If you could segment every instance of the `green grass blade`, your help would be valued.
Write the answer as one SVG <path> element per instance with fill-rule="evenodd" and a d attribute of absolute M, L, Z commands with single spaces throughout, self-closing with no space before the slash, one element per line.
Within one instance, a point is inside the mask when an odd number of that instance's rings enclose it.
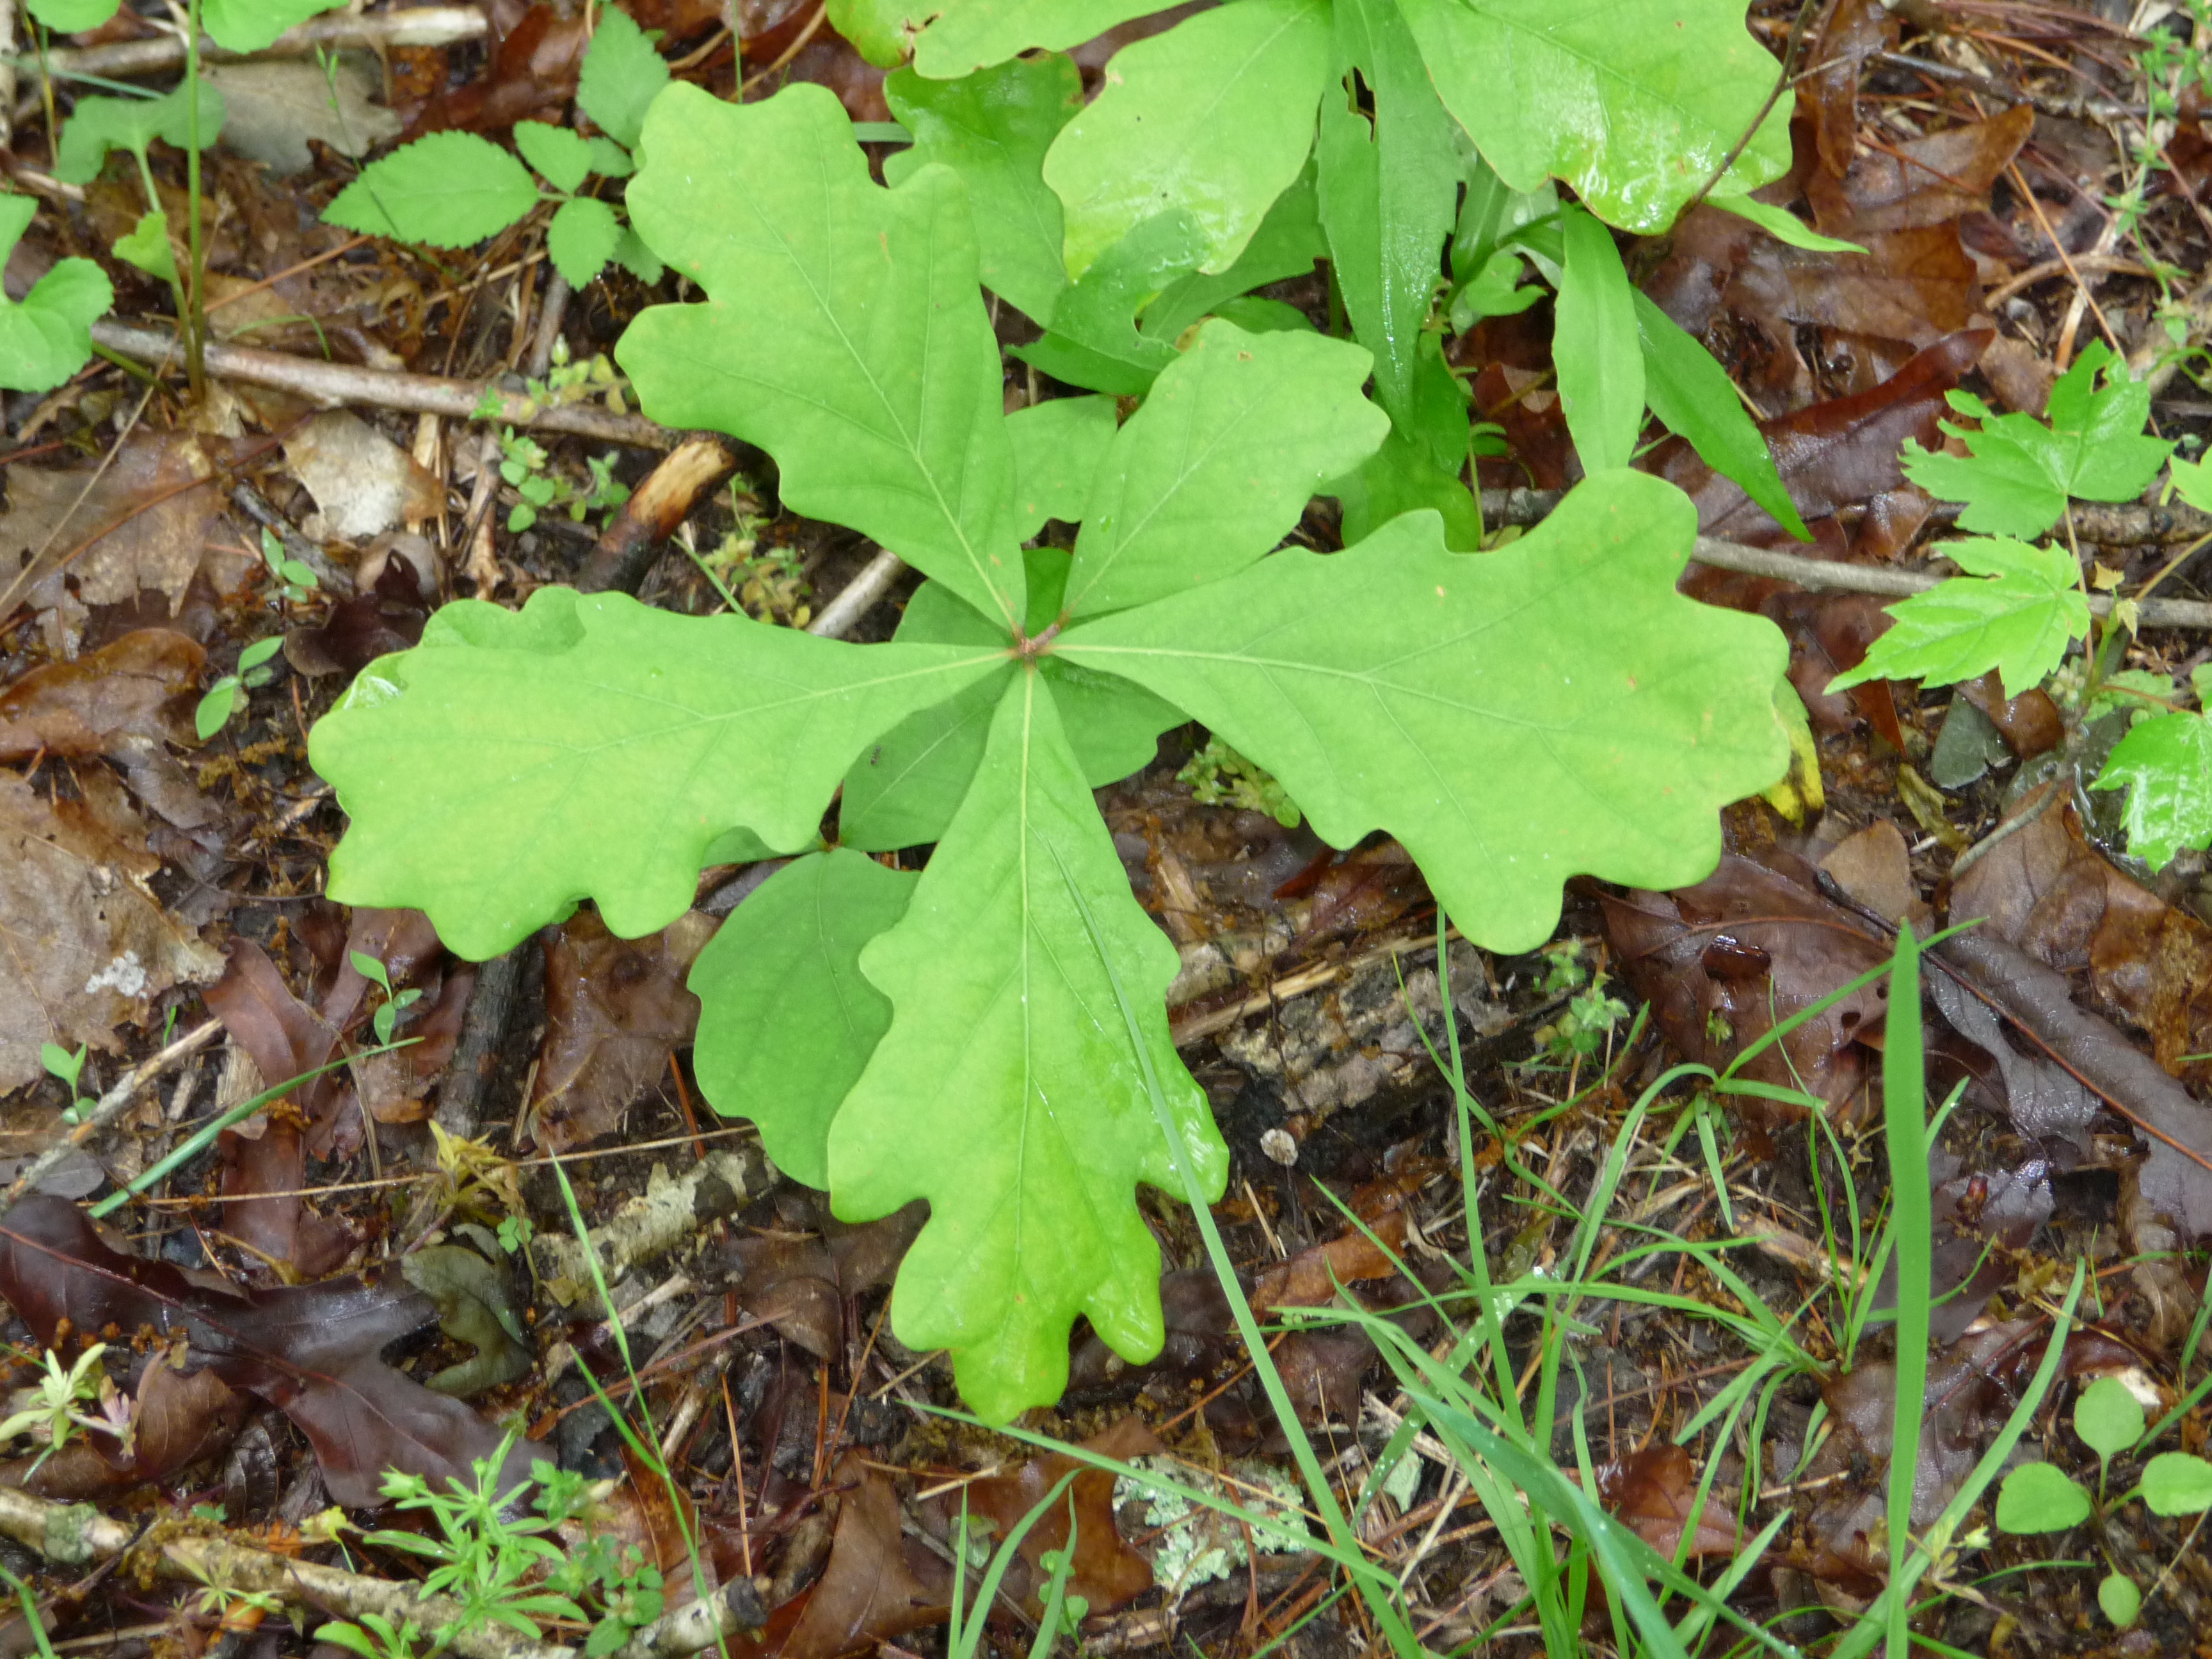
<path fill-rule="evenodd" d="M 1894 1249 L 1899 1267 L 1892 1451 L 1886 1496 L 1891 1582 L 1901 1580 L 1911 1539 L 1927 1372 L 1932 1246 L 1931 1196 L 1926 1176 L 1928 1149 L 1918 944 L 1908 921 L 1899 927 L 1891 980 L 1883 1056 L 1884 1127 L 1892 1188 Z M 1909 1601 L 1899 1595 L 1890 1605 L 1887 1645 L 1889 1659 L 1909 1659 Z"/>

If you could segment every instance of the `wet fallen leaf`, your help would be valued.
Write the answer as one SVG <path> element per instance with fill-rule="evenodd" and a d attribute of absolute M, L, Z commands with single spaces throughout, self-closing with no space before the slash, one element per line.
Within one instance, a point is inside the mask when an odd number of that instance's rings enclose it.
<path fill-rule="evenodd" d="M 848 1454 L 838 1464 L 835 1478 L 842 1494 L 828 1565 L 809 1595 L 804 1612 L 781 1648 L 781 1659 L 833 1659 L 945 1619 L 946 1607 L 915 1574 L 902 1554 L 898 1497 L 888 1480 L 868 1468 L 857 1454 Z"/>
<path fill-rule="evenodd" d="M 531 1137 L 551 1151 L 566 1151 L 612 1130 L 635 1095 L 662 1074 L 674 1048 L 690 1042 L 696 1028 L 698 1001 L 684 986 L 688 969 L 719 924 L 702 912 L 691 912 L 659 933 L 631 941 L 613 938 L 593 910 L 574 917 L 545 941 L 547 1028 L 526 1125 Z"/>
<path fill-rule="evenodd" d="M 362 540 L 392 529 L 404 521 L 417 521 L 436 514 L 443 495 L 439 481 L 408 453 L 359 416 L 341 410 L 318 415 L 285 437 L 283 449 L 289 468 L 315 500 L 323 518 L 322 533 L 348 540 Z"/>
<path fill-rule="evenodd" d="M 1807 61 L 1814 66 L 1805 80 L 1803 102 L 1810 106 L 1818 157 L 1821 167 L 1831 177 L 1842 178 L 1850 167 L 1857 149 L 1857 93 L 1866 59 L 1895 45 L 1900 29 L 1896 15 L 1878 0 L 1841 0 L 1827 10 L 1810 46 Z"/>
<path fill-rule="evenodd" d="M 223 96 L 225 113 L 221 141 L 228 149 L 264 166 L 277 178 L 296 173 L 311 166 L 310 139 L 323 143 L 341 155 L 357 159 L 398 134 L 402 123 L 374 98 L 380 87 L 373 60 L 349 52 L 332 59 L 327 76 L 323 64 L 307 58 L 211 64 L 204 75 Z"/>
<path fill-rule="evenodd" d="M 524 9 L 509 0 L 486 8 L 492 27 L 484 70 L 463 87 L 436 91 L 413 116 L 404 136 L 410 139 L 434 131 L 457 128 L 488 133 L 501 131 L 544 111 L 564 111 L 574 94 L 589 33 L 589 19 L 582 14 L 566 19 L 550 4 L 533 4 Z"/>
<path fill-rule="evenodd" d="M 1335 1239 L 1313 1246 L 1262 1273 L 1250 1289 L 1249 1299 L 1255 1309 L 1323 1305 L 1335 1299 L 1338 1285 L 1394 1276 L 1399 1270 L 1390 1253 L 1403 1243 L 1406 1217 L 1402 1208 L 1393 1208 L 1378 1216 L 1371 1226 L 1375 1237 L 1354 1229 Z"/>
<path fill-rule="evenodd" d="M 1662 1443 L 1650 1445 L 1618 1462 L 1601 1465 L 1595 1470 L 1600 1496 L 1607 1508 L 1661 1555 L 1673 1560 L 1681 1550 L 1683 1535 L 1698 1498 L 1698 1477 L 1686 1447 Z M 1686 1559 L 1712 1554 L 1734 1558 L 1745 1542 L 1723 1493 L 1717 1490 L 1707 1496 L 1690 1536 Z"/>
<path fill-rule="evenodd" d="M 1066 1593 L 1085 1597 L 1093 1615 L 1115 1611 L 1153 1587 L 1152 1568 L 1121 1534 L 1112 1502 L 1115 1476 L 1088 1468 L 1031 1528 L 1018 1552 L 1030 1571 L 1026 1585 L 1009 1586 L 1034 1617 L 1042 1610 L 1040 1592 L 1048 1574 L 1040 1560 L 1045 1553 L 1065 1548 L 1069 1533 L 1069 1499 L 1073 1498 L 1077 1545 Z M 1055 1455 L 1028 1459 L 1009 1474 L 969 1483 L 966 1492 L 971 1515 L 989 1518 L 1004 1539 L 1064 1476 L 1083 1466 L 1072 1457 Z M 1085 1449 L 1125 1462 L 1162 1452 L 1161 1443 L 1139 1419 L 1131 1415 L 1081 1443 Z"/>
<path fill-rule="evenodd" d="M 410 647 L 420 641 L 435 591 L 426 596 L 422 587 L 433 557 L 426 544 L 418 552 L 391 549 L 366 590 L 333 605 L 322 624 L 296 629 L 286 637 L 285 657 L 293 667 L 312 677 L 356 674 L 376 657 Z"/>
<path fill-rule="evenodd" d="M 43 1076 L 40 1045 L 50 1041 L 72 1050 L 82 1042 L 107 1054 L 123 1050 L 118 1026 L 146 1018 L 152 998 L 178 984 L 211 982 L 222 970 L 222 957 L 167 914 L 137 883 L 160 866 L 146 849 L 143 829 L 121 800 L 110 800 L 97 817 L 84 800 L 50 802 L 15 775 L 0 772 L 0 1091 L 18 1088 Z"/>
<path fill-rule="evenodd" d="M 2033 105 L 2021 103 L 1988 120 L 1956 126 L 1912 141 L 1861 149 L 1839 179 L 1824 170 L 1808 179 L 1807 191 L 1817 226 L 1826 234 L 1861 241 L 1870 234 L 1942 226 L 1987 204 L 1988 191 L 2033 131 L 2037 116 Z"/>
<path fill-rule="evenodd" d="M 471 1461 L 493 1455 L 500 1433 L 466 1406 L 423 1388 L 378 1358 L 385 1346 L 435 1322 L 433 1304 L 394 1276 L 379 1285 L 352 1278 L 254 1293 L 225 1293 L 197 1288 L 175 1267 L 121 1255 L 104 1242 L 75 1206 L 34 1194 L 0 1217 L 0 1292 L 43 1342 L 52 1342 L 62 1320 L 78 1331 L 149 1327 L 159 1335 L 186 1337 L 190 1362 L 282 1409 L 309 1440 L 333 1500 L 349 1507 L 376 1508 L 383 1502 L 378 1487 L 386 1468 L 420 1474 L 437 1484 L 470 1477 Z M 532 1447 L 525 1444 L 510 1455 L 509 1475 L 526 1476 Z"/>
<path fill-rule="evenodd" d="M 206 653 L 191 639 L 166 629 L 137 629 L 71 662 L 57 662 L 32 671 L 0 695 L 0 760 L 20 761 L 42 752 L 70 758 L 87 758 L 128 747 L 131 739 L 192 744 L 192 690 Z"/>

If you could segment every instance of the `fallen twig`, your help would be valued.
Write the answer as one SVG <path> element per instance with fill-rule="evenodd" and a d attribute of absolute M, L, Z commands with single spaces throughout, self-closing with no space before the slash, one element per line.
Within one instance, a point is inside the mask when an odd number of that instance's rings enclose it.
<path fill-rule="evenodd" d="M 204 1048 L 223 1028 L 221 1019 L 210 1019 L 170 1043 L 129 1071 L 101 1097 L 85 1119 L 30 1163 L 0 1199 L 0 1211 L 12 1205 L 72 1151 L 82 1146 L 94 1134 L 115 1121 L 146 1087 L 178 1061 Z"/>
<path fill-rule="evenodd" d="M 201 49 L 204 61 L 226 61 L 243 57 L 301 57 L 322 47 L 439 46 L 482 39 L 489 33 L 486 15 L 477 6 L 430 6 L 404 9 L 376 15 L 325 15 L 288 30 L 261 52 L 241 55 L 204 37 Z M 118 76 L 180 67 L 185 57 L 182 33 L 167 33 L 149 39 L 49 51 L 46 61 L 57 80 L 77 75 Z M 35 75 L 35 58 L 9 59 L 9 65 Z"/>
<path fill-rule="evenodd" d="M 289 392 L 329 406 L 356 404 L 472 420 L 488 395 L 497 406 L 497 419 L 516 426 L 572 434 L 599 441 L 650 449 L 667 449 L 683 435 L 641 416 L 616 414 L 593 404 L 570 404 L 540 407 L 524 396 L 459 380 L 314 361 L 257 349 L 210 343 L 206 349 L 207 368 L 215 376 Z M 175 354 L 177 340 L 160 330 L 104 320 L 92 325 L 94 343 L 118 354 L 159 366 Z"/>

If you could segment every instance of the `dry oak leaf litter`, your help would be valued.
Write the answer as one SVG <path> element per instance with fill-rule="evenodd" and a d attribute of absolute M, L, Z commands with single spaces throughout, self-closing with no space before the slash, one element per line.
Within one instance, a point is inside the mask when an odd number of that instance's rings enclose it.
<path fill-rule="evenodd" d="M 84 1043 L 107 1053 L 121 1053 L 125 1044 L 118 1027 L 148 1017 L 151 999 L 179 983 L 210 983 L 222 972 L 222 957 L 170 917 L 140 884 L 160 866 L 127 805 L 115 799 L 98 817 L 83 802 L 49 802 L 20 778 L 0 773 L 0 1091 L 19 1088 L 41 1077 L 40 1045 L 50 1041 L 71 1050 Z"/>

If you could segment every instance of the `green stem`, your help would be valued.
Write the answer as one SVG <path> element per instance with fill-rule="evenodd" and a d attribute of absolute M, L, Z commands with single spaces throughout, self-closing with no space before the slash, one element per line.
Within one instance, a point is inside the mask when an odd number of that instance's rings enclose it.
<path fill-rule="evenodd" d="M 206 329 L 204 299 L 204 255 L 201 220 L 202 185 L 202 136 L 200 124 L 200 0 L 187 0 L 185 82 L 186 87 L 188 228 L 187 236 L 190 270 L 185 279 L 188 284 L 186 306 L 179 319 L 185 337 L 189 386 L 195 401 L 204 398 L 205 392 L 204 345 Z"/>

